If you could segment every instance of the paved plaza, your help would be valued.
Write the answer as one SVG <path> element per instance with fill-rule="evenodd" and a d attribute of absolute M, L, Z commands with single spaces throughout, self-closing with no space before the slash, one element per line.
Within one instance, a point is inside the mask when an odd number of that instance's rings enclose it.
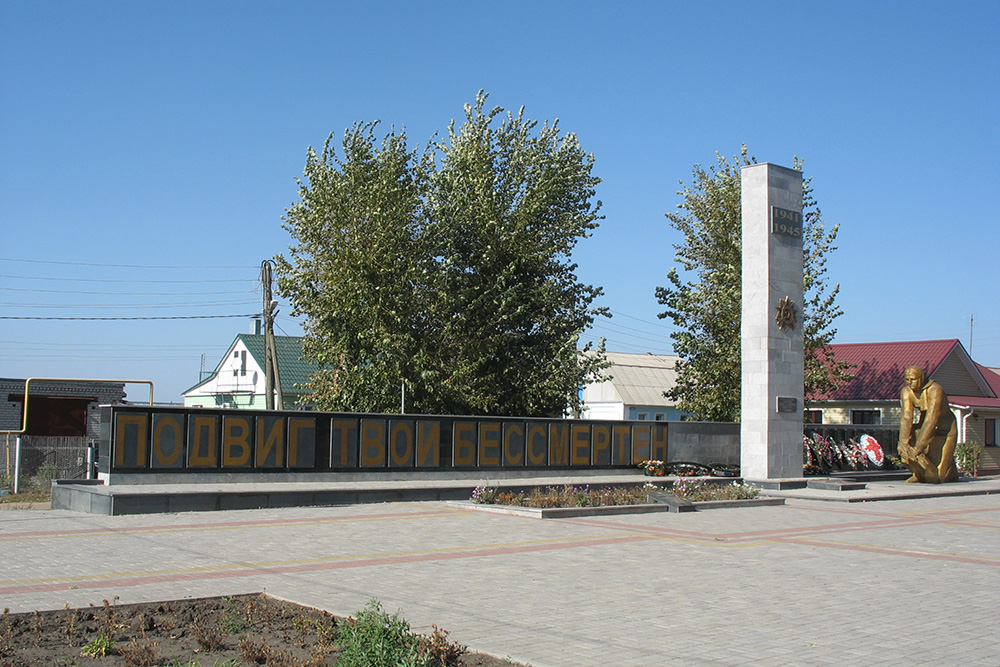
<path fill-rule="evenodd" d="M 882 501 L 852 504 L 788 498 L 786 506 L 547 520 L 472 511 L 447 501 L 128 516 L 111 516 L 36 509 L 0 511 L 0 605 L 14 612 L 87 606 L 117 595 L 122 603 L 267 591 L 271 595 L 347 616 L 377 597 L 388 611 L 400 610 L 419 632 L 429 632 L 432 622 L 450 631 L 452 639 L 477 650 L 542 667 L 585 665 L 997 665 L 1000 661 L 1000 612 L 1000 495 Z"/>

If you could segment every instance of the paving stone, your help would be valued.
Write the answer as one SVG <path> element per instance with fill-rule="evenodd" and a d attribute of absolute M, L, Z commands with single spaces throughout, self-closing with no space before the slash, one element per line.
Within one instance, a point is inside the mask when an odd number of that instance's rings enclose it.
<path fill-rule="evenodd" d="M 785 506 L 694 512 L 547 520 L 463 511 L 443 501 L 124 516 L 93 515 L 60 510 L 0 511 L 0 605 L 15 611 L 83 606 L 119 595 L 121 603 L 261 591 L 343 615 L 355 612 L 374 596 L 390 611 L 400 610 L 415 628 L 444 627 L 454 639 L 475 649 L 544 667 L 603 665 L 997 664 L 995 645 L 982 639 L 1000 631 L 995 599 L 1000 563 L 995 541 L 1000 521 L 1000 495 L 989 495 L 850 504 L 788 499 Z M 930 581 L 932 595 L 914 584 Z"/>

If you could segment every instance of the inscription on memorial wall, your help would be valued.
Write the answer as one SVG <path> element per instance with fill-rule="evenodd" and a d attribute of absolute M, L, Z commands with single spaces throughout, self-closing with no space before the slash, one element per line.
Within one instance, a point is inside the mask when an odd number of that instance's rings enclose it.
<path fill-rule="evenodd" d="M 667 460 L 668 426 L 667 422 L 606 422 L 554 419 L 416 416 L 286 411 L 244 411 L 146 406 L 106 406 L 102 408 L 101 472 L 151 472 L 346 471 L 461 468 L 472 469 L 629 467 L 648 459 Z"/>

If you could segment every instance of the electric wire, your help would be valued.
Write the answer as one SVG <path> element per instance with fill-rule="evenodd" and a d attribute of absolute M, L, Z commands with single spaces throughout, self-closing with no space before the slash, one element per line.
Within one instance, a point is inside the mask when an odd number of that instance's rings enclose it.
<path fill-rule="evenodd" d="M 14 258 L 4 258 L 0 257 L 0 261 L 54 265 L 83 266 L 105 268 L 129 268 L 152 269 L 179 270 L 193 269 L 198 270 L 240 270 L 253 269 L 258 268 L 255 266 L 234 266 L 212 265 L 185 266 L 179 265 L 145 265 L 123 264 L 109 264 L 78 262 L 47 260 L 26 259 Z"/>
<path fill-rule="evenodd" d="M 0 291 L 26 292 L 31 293 L 64 294 L 91 295 L 116 296 L 187 296 L 210 295 L 224 295 L 239 294 L 243 295 L 253 293 L 253 290 L 226 291 L 220 291 L 174 292 L 117 292 L 95 291 L 59 290 L 41 289 L 17 288 L 11 287 L 0 287 Z"/>
<path fill-rule="evenodd" d="M 257 282 L 247 278 L 213 278 L 208 281 L 204 278 L 192 279 L 169 279 L 147 280 L 128 280 L 105 278 L 87 278 L 43 276 L 27 276 L 0 274 L 0 278 L 23 280 L 78 282 L 112 283 L 123 284 L 172 284 L 191 283 L 202 284 L 206 282 L 217 283 L 236 283 Z"/>
<path fill-rule="evenodd" d="M 254 314 L 226 315 L 200 315 L 178 316 L 144 316 L 122 317 L 64 317 L 20 316 L 0 316 L 0 320 L 36 320 L 59 321 L 128 321 L 151 320 L 182 320 L 205 319 L 242 318 L 260 317 L 262 314 L 256 313 Z"/>
<path fill-rule="evenodd" d="M 157 309 L 166 308 L 195 307 L 204 307 L 246 305 L 255 304 L 257 300 L 237 300 L 233 301 L 187 302 L 179 302 L 156 304 L 143 303 L 137 304 L 122 304 L 118 303 L 108 304 L 27 304 L 12 302 L 0 302 L 0 306 L 5 307 L 30 308 L 51 308 L 84 309 L 107 308 L 111 309 L 122 308 L 153 308 Z"/>

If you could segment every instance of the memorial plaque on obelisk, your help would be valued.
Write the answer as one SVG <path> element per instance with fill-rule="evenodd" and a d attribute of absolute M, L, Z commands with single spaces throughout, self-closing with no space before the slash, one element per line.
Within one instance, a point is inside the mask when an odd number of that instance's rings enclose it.
<path fill-rule="evenodd" d="M 766 163 L 742 167 L 742 197 L 741 440 L 741 474 L 748 481 L 799 477 L 803 476 L 803 420 L 804 350 L 802 306 L 803 302 L 803 260 L 802 177 L 799 171 Z"/>

